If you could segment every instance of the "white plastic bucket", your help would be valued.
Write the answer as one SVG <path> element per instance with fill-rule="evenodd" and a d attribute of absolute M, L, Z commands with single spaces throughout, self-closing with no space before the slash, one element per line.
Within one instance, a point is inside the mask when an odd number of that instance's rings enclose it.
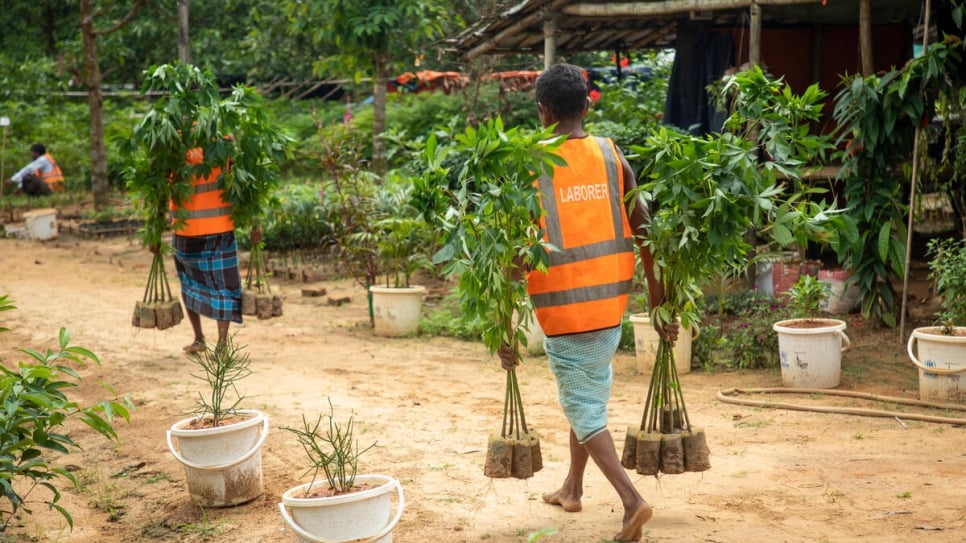
<path fill-rule="evenodd" d="M 756 281 L 755 285 L 757 292 L 769 297 L 773 297 L 775 293 L 774 286 L 774 261 L 763 260 L 757 262 L 755 266 L 756 274 Z"/>
<path fill-rule="evenodd" d="M 358 475 L 355 479 L 355 485 L 367 484 L 378 485 L 368 489 L 330 497 L 304 498 L 306 491 L 317 486 L 329 486 L 326 480 L 300 485 L 285 492 L 278 506 L 285 523 L 296 534 L 298 543 L 391 543 L 393 530 L 400 520 L 404 507 L 403 490 L 398 480 L 384 475 Z M 392 494 L 394 490 L 397 496 L 396 511 L 392 515 Z"/>
<path fill-rule="evenodd" d="M 374 333 L 379 336 L 388 337 L 395 337 L 412 335 L 417 333 L 421 315 L 422 299 L 426 291 L 425 286 L 417 285 L 408 287 L 398 287 L 370 286 L 369 290 L 372 298 L 372 305 L 374 320 Z"/>
<path fill-rule="evenodd" d="M 187 425 L 197 417 L 186 418 L 176 423 L 167 431 L 167 442 L 170 451 L 184 466 L 189 493 L 193 501 L 199 505 L 210 507 L 222 507 L 238 505 L 253 500 L 262 493 L 261 447 L 268 433 L 268 417 L 259 411 L 241 410 L 237 414 L 248 417 L 244 421 L 214 428 L 187 429 Z M 173 437 L 178 439 L 178 448 L 174 445 Z"/>
<path fill-rule="evenodd" d="M 848 270 L 840 269 L 832 269 L 830 270 L 819 270 L 817 278 L 826 288 L 827 296 L 823 303 L 822 310 L 835 314 L 847 313 L 853 310 L 858 303 L 859 288 L 857 284 L 848 282 L 850 274 Z"/>
<path fill-rule="evenodd" d="M 638 373 L 644 373 L 652 371 L 655 363 L 660 337 L 654 329 L 647 314 L 633 314 L 629 318 L 633 325 L 635 340 L 635 354 Z M 689 329 L 681 328 L 674 348 L 675 366 L 679 375 L 691 372 L 692 354 L 692 341 L 701 335 L 698 326 Z"/>
<path fill-rule="evenodd" d="M 797 325 L 808 319 L 791 319 L 774 323 L 773 328 L 777 333 L 783 386 L 793 388 L 834 388 L 840 384 L 841 372 L 841 354 L 851 348 L 851 343 L 845 332 L 846 322 L 836 319 L 809 319 L 815 324 L 811 327 Z"/>
<path fill-rule="evenodd" d="M 910 360 L 919 368 L 919 400 L 943 403 L 966 403 L 966 335 L 943 335 L 938 327 L 916 328 L 908 340 L 907 349 Z M 966 328 L 958 327 L 959 333 L 963 334 Z"/>
<path fill-rule="evenodd" d="M 46 208 L 28 211 L 23 214 L 26 228 L 29 235 L 30 239 L 41 240 L 49 240 L 57 237 L 56 209 L 50 208 Z"/>

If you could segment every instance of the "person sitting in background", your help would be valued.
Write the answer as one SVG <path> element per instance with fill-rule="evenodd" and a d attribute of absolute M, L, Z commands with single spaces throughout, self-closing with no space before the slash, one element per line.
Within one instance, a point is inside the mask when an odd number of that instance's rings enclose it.
<path fill-rule="evenodd" d="M 12 176 L 9 182 L 16 185 L 19 190 L 25 194 L 35 196 L 49 195 L 53 192 L 65 192 L 63 173 L 53 157 L 48 153 L 45 146 L 39 142 L 30 146 L 32 161 Z"/>

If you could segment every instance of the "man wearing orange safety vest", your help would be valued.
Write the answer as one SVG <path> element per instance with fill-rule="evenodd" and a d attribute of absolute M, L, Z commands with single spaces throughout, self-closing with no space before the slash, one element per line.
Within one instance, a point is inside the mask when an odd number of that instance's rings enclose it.
<path fill-rule="evenodd" d="M 205 340 L 200 319 L 201 314 L 217 321 L 218 345 L 226 341 L 230 322 L 242 323 L 241 305 L 242 293 L 231 205 L 224 200 L 220 182 L 223 172 L 222 168 L 216 166 L 205 176 L 197 175 L 192 180 L 193 192 L 185 202 L 171 202 L 173 225 L 172 245 L 186 313 L 194 331 L 194 341 L 183 349 L 188 353 L 199 353 L 205 350 Z M 194 166 L 204 161 L 203 149 L 195 148 L 187 152 L 187 163 Z M 252 231 L 252 243 L 260 241 L 261 231 Z M 177 213 L 179 220 L 173 219 Z"/>
<path fill-rule="evenodd" d="M 30 195 L 48 195 L 54 192 L 65 192 L 64 179 L 61 169 L 42 143 L 36 143 L 30 146 L 32 161 L 12 176 L 9 182 L 16 185 L 21 192 Z"/>
<path fill-rule="evenodd" d="M 612 140 L 587 135 L 581 125 L 590 103 L 585 76 L 579 67 L 560 63 L 547 69 L 535 82 L 538 113 L 544 127 L 554 125 L 554 132 L 569 137 L 556 151 L 567 163 L 554 168 L 553 177 L 543 176 L 539 181 L 546 241 L 561 250 L 550 252 L 547 272 L 529 271 L 526 284 L 539 323 L 546 334 L 544 345 L 558 388 L 558 397 L 571 428 L 569 436 L 570 468 L 560 489 L 542 496 L 544 501 L 570 512 L 580 511 L 584 473 L 588 459 L 593 459 L 620 496 L 624 509 L 621 530 L 612 538 L 617 541 L 640 541 L 644 525 L 653 513 L 623 469 L 606 422 L 612 375 L 611 361 L 617 349 L 635 267 L 634 248 L 636 242 L 648 284 L 650 307 L 661 304 L 664 292 L 656 277 L 654 260 L 643 240 L 648 220 L 646 205 L 636 199 L 624 205 L 624 195 L 636 187 L 635 173 Z M 498 352 L 504 369 L 511 370 L 519 362 L 512 348 L 503 345 Z M 677 340 L 678 324 L 655 326 L 662 338 Z"/>

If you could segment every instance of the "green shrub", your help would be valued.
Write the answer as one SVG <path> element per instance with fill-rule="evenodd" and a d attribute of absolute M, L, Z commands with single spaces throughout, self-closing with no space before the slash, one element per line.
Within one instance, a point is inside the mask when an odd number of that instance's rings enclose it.
<path fill-rule="evenodd" d="M 0 508 L 0 532 L 5 531 L 20 512 L 31 514 L 29 501 L 34 490 L 45 489 L 49 494 L 40 500 L 43 504 L 60 513 L 72 528 L 73 522 L 71 515 L 60 503 L 61 494 L 55 482 L 64 478 L 76 486 L 75 476 L 64 467 L 53 465 L 49 459 L 49 453 L 68 454 L 71 450 L 80 448 L 69 436 L 64 428 L 69 421 L 76 418 L 109 440 L 117 440 L 117 434 L 112 424 L 116 415 L 129 421 L 129 401 L 105 400 L 90 406 L 82 406 L 68 397 L 66 391 L 79 385 L 81 378 L 74 367 L 83 368 L 87 362 L 100 363 L 95 354 L 81 347 L 69 345 L 71 336 L 67 328 L 60 328 L 58 348 L 44 353 L 28 349 L 20 350 L 31 359 L 27 362 L 20 362 L 15 370 L 0 366 L 0 398 L 3 408 L 0 418 L 0 496 L 8 501 L 8 508 Z M 15 308 L 6 295 L 0 298 L 0 312 Z"/>
<path fill-rule="evenodd" d="M 636 352 L 636 341 L 634 333 L 634 325 L 627 317 L 621 321 L 621 338 L 618 346 L 618 350 L 628 352 Z"/>
<path fill-rule="evenodd" d="M 282 186 L 276 193 L 271 205 L 271 212 L 266 215 L 263 226 L 264 250 L 283 252 L 298 250 L 318 251 L 334 243 L 334 237 L 332 228 L 334 221 L 333 210 L 327 200 L 322 197 L 322 185 L 315 183 L 293 183 Z"/>
<path fill-rule="evenodd" d="M 936 290 L 941 297 L 941 311 L 936 315 L 937 321 L 943 328 L 944 333 L 951 334 L 954 327 L 966 325 L 966 243 L 958 239 L 945 239 L 935 238 L 929 241 L 926 254 L 930 257 L 929 266 L 930 271 L 929 276 L 935 283 Z"/>
<path fill-rule="evenodd" d="M 460 296 L 458 291 L 454 288 L 450 293 L 437 303 L 426 302 L 419 326 L 419 335 L 444 336 L 470 341 L 478 341 L 483 331 L 483 324 L 478 318 L 471 316 L 467 317 L 460 312 Z"/>
<path fill-rule="evenodd" d="M 777 335 L 772 328 L 774 322 L 788 318 L 789 312 L 782 301 L 753 291 L 746 291 L 736 295 L 734 300 L 726 304 L 730 312 L 720 323 L 720 336 L 712 347 L 717 355 L 717 362 L 727 367 L 743 369 L 762 368 L 775 368 L 779 366 Z M 701 336 L 705 336 L 710 327 L 704 326 Z M 705 341 L 710 342 L 715 338 L 709 333 Z"/>

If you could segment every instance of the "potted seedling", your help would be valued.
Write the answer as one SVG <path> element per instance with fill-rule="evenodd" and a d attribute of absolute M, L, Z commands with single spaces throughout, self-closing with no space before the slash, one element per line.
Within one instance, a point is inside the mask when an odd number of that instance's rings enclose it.
<path fill-rule="evenodd" d="M 183 319 L 184 314 L 180 301 L 173 295 L 164 265 L 163 248 L 159 248 L 158 252 L 153 257 L 148 280 L 142 300 L 136 303 L 132 319 L 132 325 L 137 328 L 155 328 L 159 330 L 164 330 L 180 323 Z"/>
<path fill-rule="evenodd" d="M 948 403 L 966 403 L 966 390 L 960 388 L 960 375 L 966 371 L 966 327 L 961 323 L 966 323 L 966 244 L 962 240 L 946 239 L 932 239 L 928 245 L 930 277 L 934 282 L 936 292 L 940 297 L 941 310 L 936 316 L 936 324 L 932 326 L 915 328 L 909 338 L 907 348 L 910 359 L 919 370 L 919 395 L 921 400 Z"/>
<path fill-rule="evenodd" d="M 239 408 L 244 398 L 238 391 L 237 383 L 251 375 L 250 358 L 244 346 L 237 345 L 232 334 L 223 343 L 215 344 L 206 343 L 204 350 L 187 356 L 201 371 L 193 376 L 205 382 L 207 389 L 199 393 L 193 416 L 177 421 L 167 432 L 167 441 L 170 452 L 184 465 L 189 494 L 194 502 L 205 507 L 233 506 L 251 501 L 262 493 L 261 448 L 268 434 L 268 416 L 259 411 Z"/>
<path fill-rule="evenodd" d="M 392 337 L 413 335 L 418 331 L 423 298 L 426 292 L 425 286 L 411 284 L 412 275 L 418 270 L 433 268 L 427 252 L 430 240 L 430 232 L 428 226 L 416 209 L 409 204 L 410 184 L 393 191 L 385 191 L 383 198 L 387 201 L 377 207 L 383 210 L 385 216 L 374 222 L 375 248 L 382 277 L 382 281 L 369 287 L 372 307 L 374 331 L 376 335 Z"/>
<path fill-rule="evenodd" d="M 351 541 L 361 543 L 391 540 L 391 533 L 401 517 L 404 507 L 403 491 L 399 481 L 386 475 L 358 474 L 358 462 L 361 456 L 375 446 L 375 442 L 360 450 L 355 434 L 354 419 L 351 415 L 344 424 L 334 419 L 334 411 L 330 398 L 328 414 L 321 414 L 313 423 L 303 415 L 301 427 L 282 427 L 295 435 L 309 461 L 309 467 L 304 475 L 312 474 L 311 481 L 289 489 L 282 495 L 279 510 L 286 524 L 302 541 L 317 542 L 344 542 Z M 397 495 L 395 515 L 392 512 L 392 493 Z"/>
<path fill-rule="evenodd" d="M 419 201 L 428 203 L 426 211 L 434 217 L 429 221 L 443 233 L 443 246 L 434 257 L 434 262 L 443 264 L 443 272 L 458 277 L 461 311 L 466 318 L 477 318 L 482 324 L 482 339 L 491 354 L 507 344 L 519 358 L 521 346 L 526 347 L 528 328 L 534 319 L 523 275 L 526 269 L 546 270 L 552 246 L 544 242 L 539 220 L 542 213 L 536 181 L 542 173 L 552 172 L 553 165 L 562 161 L 553 151 L 563 140 L 548 130 L 526 133 L 516 129 L 504 130 L 501 119 L 495 118 L 456 136 L 453 146 L 438 146 L 435 135 L 429 138 L 426 150 L 429 167 L 425 176 L 418 183 Z M 484 472 L 489 477 L 527 478 L 542 467 L 538 436 L 527 424 L 515 368 L 507 371 L 503 424 L 498 434 L 490 435 Z M 449 153 L 459 154 L 461 167 L 453 171 L 443 166 Z"/>
<path fill-rule="evenodd" d="M 724 91 L 735 96 L 735 109 L 721 133 L 695 137 L 666 126 L 654 131 L 642 145 L 630 146 L 633 161 L 638 165 L 640 188 L 627 196 L 654 203 L 646 239 L 654 258 L 661 266 L 660 278 L 666 298 L 650 314 L 651 321 L 660 324 L 680 319 L 684 329 L 698 322 L 697 301 L 709 279 L 745 270 L 748 255 L 755 252 L 744 236 L 751 230 L 770 237 L 780 246 L 822 238 L 830 231 L 822 226 L 834 216 L 823 202 L 810 202 L 811 190 L 801 186 L 802 167 L 821 156 L 828 145 L 824 137 L 809 135 L 809 124 L 819 118 L 823 93 L 814 85 L 801 96 L 794 95 L 779 81 L 770 81 L 758 67 L 727 79 Z M 659 343 L 641 423 L 628 428 L 621 464 L 642 474 L 677 473 L 710 469 L 709 454 L 704 433 L 690 422 L 671 344 L 663 339 Z"/>
<path fill-rule="evenodd" d="M 772 327 L 777 332 L 783 386 L 797 388 L 833 388 L 839 385 L 841 370 L 841 354 L 850 348 L 851 343 L 844 331 L 847 325 L 843 320 L 820 317 L 830 291 L 828 287 L 812 275 L 802 274 L 787 293 L 787 306 L 793 318 L 776 322 Z"/>
<path fill-rule="evenodd" d="M 283 312 L 283 300 L 278 291 L 271 288 L 263 250 L 264 246 L 263 242 L 259 241 L 251 245 L 248 268 L 244 281 L 242 296 L 242 315 L 253 315 L 260 319 L 266 319 L 282 316 Z"/>

